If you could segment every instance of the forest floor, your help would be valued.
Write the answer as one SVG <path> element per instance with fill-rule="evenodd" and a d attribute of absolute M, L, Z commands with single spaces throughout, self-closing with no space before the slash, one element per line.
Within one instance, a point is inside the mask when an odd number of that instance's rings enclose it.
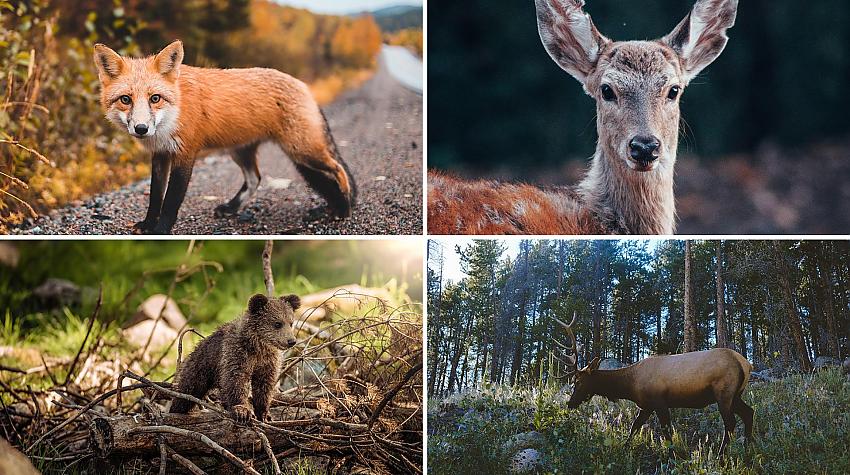
<path fill-rule="evenodd" d="M 568 396 L 551 389 L 542 392 L 504 387 L 490 387 L 429 401 L 428 418 L 428 463 L 430 473 L 503 473 L 524 449 L 535 449 L 540 457 L 539 471 L 555 473 L 668 474 L 705 473 L 753 474 L 803 473 L 814 474 L 834 474 L 850 472 L 850 379 L 836 368 L 809 375 L 798 375 L 772 382 L 751 382 L 742 398 L 755 409 L 755 434 L 753 444 L 744 446 L 743 429 L 740 421 L 726 457 L 716 455 L 722 435 L 722 423 L 715 404 L 702 410 L 678 409 L 671 411 L 674 430 L 672 441 L 664 439 L 655 417 L 638 433 L 630 444 L 625 443 L 632 420 L 636 417 L 636 406 L 630 401 L 611 402 L 598 396 L 574 410 L 567 409 Z"/>
<path fill-rule="evenodd" d="M 222 219 L 214 218 L 214 206 L 225 202 L 238 191 L 243 179 L 238 167 L 226 156 L 210 156 L 196 166 L 173 233 L 182 235 L 253 234 L 273 235 L 298 234 L 416 235 L 422 233 L 422 167 L 423 159 L 422 96 L 402 85 L 390 72 L 382 55 L 376 75 L 358 89 L 344 93 L 324 110 L 341 155 L 349 166 L 358 187 L 358 202 L 350 218 L 343 220 L 328 218 L 323 211 L 324 201 L 306 185 L 292 164 L 278 148 L 266 145 L 260 148 L 259 160 L 262 182 L 255 198 L 235 217 Z M 148 203 L 149 179 L 92 197 L 86 201 L 54 211 L 20 228 L 11 230 L 13 234 L 130 234 L 132 223 L 143 219 Z"/>
<path fill-rule="evenodd" d="M 126 391 L 123 405 L 113 394 L 126 370 L 147 377 L 168 389 L 174 374 L 177 356 L 176 340 L 147 352 L 131 344 L 114 319 L 79 317 L 66 307 L 63 317 L 42 315 L 43 324 L 25 331 L 6 317 L 0 326 L 0 434 L 20 450 L 29 446 L 27 453 L 34 466 L 44 473 L 157 473 L 159 455 L 143 447 L 118 448 L 106 443 L 107 452 L 97 459 L 93 420 L 117 425 L 129 416 L 137 423 L 188 428 L 220 442 L 262 473 L 274 473 L 269 459 L 245 428 L 223 417 L 208 424 L 217 414 L 207 411 L 185 416 L 160 416 L 170 398 L 148 392 Z M 415 378 L 406 382 L 398 375 L 410 370 L 394 358 L 401 354 L 415 362 L 421 360 L 421 341 L 410 337 L 421 329 L 421 306 L 411 302 L 404 290 L 391 286 L 371 289 L 375 296 L 337 291 L 316 308 L 328 310 L 320 325 L 326 338 L 363 348 L 346 360 L 369 391 L 353 391 L 344 384 L 337 358 L 328 356 L 325 340 L 309 333 L 309 324 L 301 326 L 299 345 L 287 352 L 283 383 L 272 404 L 273 418 L 265 429 L 285 473 L 309 475 L 329 472 L 335 464 L 341 473 L 374 463 L 377 468 L 369 473 L 422 473 L 408 465 L 397 466 L 380 459 L 384 454 L 373 438 L 383 438 L 410 453 L 405 456 L 419 467 L 422 444 L 421 400 L 409 402 L 410 394 L 422 388 Z M 211 473 L 231 473 L 228 463 L 207 453 L 202 444 L 185 445 L 189 439 L 169 438 L 167 443 Z M 400 388 L 378 419 L 377 401 L 393 387 Z M 183 349 L 184 358 L 200 340 L 187 337 Z M 329 419 L 328 427 L 309 427 L 313 417 Z M 115 307 L 115 292 L 106 292 L 105 308 Z M 210 334 L 215 326 L 211 321 L 198 327 L 203 334 Z M 298 279 L 284 279 L 284 288 L 296 288 Z M 171 460 L 165 473 L 178 473 L 178 464 Z M 352 431 L 335 440 L 334 432 L 341 428 Z M 227 434 L 239 432 L 241 439 L 235 444 Z M 370 416 L 378 421 L 364 432 Z M 359 407 L 374 409 L 373 417 Z M 357 406 L 357 417 L 348 409 Z M 288 430 L 283 438 L 275 431 Z"/>
<path fill-rule="evenodd" d="M 681 152 L 676 168 L 675 188 L 678 218 L 677 234 L 748 235 L 785 234 L 833 235 L 850 233 L 850 208 L 844 205 L 850 201 L 850 137 L 846 140 L 823 144 L 799 150 L 787 150 L 775 145 L 764 145 L 751 155 L 733 155 L 710 161 L 701 159 L 687 152 Z M 583 177 L 587 165 L 579 160 L 571 160 L 560 167 L 538 168 L 505 168 L 482 174 L 470 170 L 457 172 L 462 176 L 527 182 L 542 185 L 574 185 Z"/>

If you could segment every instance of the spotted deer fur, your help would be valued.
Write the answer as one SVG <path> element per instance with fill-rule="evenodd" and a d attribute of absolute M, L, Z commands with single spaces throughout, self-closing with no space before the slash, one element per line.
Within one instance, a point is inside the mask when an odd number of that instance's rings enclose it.
<path fill-rule="evenodd" d="M 686 86 L 724 51 L 728 38 L 726 31 L 735 24 L 738 0 L 698 0 L 689 14 L 669 35 L 655 41 L 613 41 L 602 35 L 584 10 L 584 0 L 535 0 L 539 34 L 545 48 L 555 63 L 579 81 L 587 94 L 596 99 L 598 144 L 585 178 L 576 187 L 547 189 L 521 184 L 508 184 L 491 181 L 464 181 L 436 172 L 429 172 L 428 197 L 428 226 L 430 234 L 477 234 L 588 235 L 611 234 L 668 235 L 675 232 L 674 168 L 676 160 L 680 117 L 679 99 Z"/>

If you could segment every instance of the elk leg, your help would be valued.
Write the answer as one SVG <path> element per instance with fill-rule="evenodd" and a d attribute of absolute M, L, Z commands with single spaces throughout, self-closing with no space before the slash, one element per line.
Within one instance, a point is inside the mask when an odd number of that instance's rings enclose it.
<path fill-rule="evenodd" d="M 629 443 L 636 432 L 646 423 L 649 418 L 654 412 L 653 410 L 640 409 L 638 414 L 632 425 L 630 433 L 627 439 L 627 443 Z"/>
<path fill-rule="evenodd" d="M 737 421 L 731 407 L 732 403 L 726 404 L 719 403 L 718 405 L 724 425 L 724 434 L 719 453 L 722 454 L 727 446 L 734 431 Z"/>
<path fill-rule="evenodd" d="M 748 406 L 738 395 L 733 402 L 733 411 L 740 417 L 744 424 L 746 439 L 749 443 L 752 440 L 754 411 L 750 406 Z"/>
<path fill-rule="evenodd" d="M 672 440 L 672 432 L 671 417 L 669 408 L 664 408 L 655 410 L 657 415 L 658 415 L 659 421 L 661 425 L 664 429 L 665 434 L 668 439 Z"/>

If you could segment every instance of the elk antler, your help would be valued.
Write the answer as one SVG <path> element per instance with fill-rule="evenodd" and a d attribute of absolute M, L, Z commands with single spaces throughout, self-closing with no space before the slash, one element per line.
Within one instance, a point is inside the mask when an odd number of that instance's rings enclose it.
<path fill-rule="evenodd" d="M 556 317 L 552 317 L 558 324 L 562 326 L 572 342 L 571 347 L 562 343 L 555 338 L 552 339 L 555 343 L 563 349 L 570 352 L 566 355 L 567 365 L 570 369 L 566 376 L 568 377 L 573 375 L 577 369 L 576 362 L 577 364 L 577 341 L 572 327 L 575 323 L 577 318 L 577 314 L 575 311 L 572 320 L 568 325 Z"/>

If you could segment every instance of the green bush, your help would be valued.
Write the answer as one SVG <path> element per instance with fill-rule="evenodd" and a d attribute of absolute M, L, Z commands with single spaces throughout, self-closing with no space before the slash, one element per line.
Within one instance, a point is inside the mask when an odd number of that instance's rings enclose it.
<path fill-rule="evenodd" d="M 57 27 L 57 15 L 48 10 L 48 0 L 37 0 L 33 2 L 16 2 L 0 1 L 0 71 L 5 72 L 0 78 L 0 166 L 0 232 L 5 231 L 6 225 L 18 223 L 28 216 L 102 190 L 113 188 L 147 175 L 149 166 L 141 159 L 140 148 L 132 143 L 128 135 L 118 132 L 105 121 L 100 107 L 98 79 L 91 60 L 92 47 L 98 36 L 93 32 L 86 38 L 64 39 Z"/>

